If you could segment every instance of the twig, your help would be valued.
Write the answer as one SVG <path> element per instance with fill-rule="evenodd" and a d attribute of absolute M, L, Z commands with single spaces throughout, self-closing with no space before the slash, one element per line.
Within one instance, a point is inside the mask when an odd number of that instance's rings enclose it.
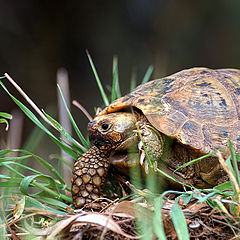
<path fill-rule="evenodd" d="M 93 119 L 87 111 L 78 101 L 74 100 L 72 102 L 73 106 L 74 105 L 82 111 L 84 115 L 88 118 L 89 121 L 92 121 Z"/>
<path fill-rule="evenodd" d="M 45 116 L 42 112 L 37 106 L 27 95 L 15 81 L 6 73 L 4 74 L 6 77 L 12 84 L 17 90 L 26 100 L 34 109 L 40 116 L 40 117 L 50 125 L 57 130 L 57 129 Z"/>
<path fill-rule="evenodd" d="M 218 150 L 216 153 L 218 157 L 218 159 L 220 163 L 225 171 L 229 176 L 233 183 L 237 193 L 239 193 L 240 191 L 240 189 L 236 179 L 232 172 L 228 169 L 227 165 L 224 160 L 221 153 Z"/>
<path fill-rule="evenodd" d="M 43 120 L 51 126 L 58 131 L 58 130 L 47 118 L 37 106 L 27 95 L 15 81 L 6 73 L 4 74 L 5 76 L 12 84 L 17 90 L 26 100 L 40 116 Z M 83 146 L 74 139 L 73 139 L 75 143 L 81 147 L 82 149 L 86 149 Z"/>
<path fill-rule="evenodd" d="M 218 220 L 219 219 L 211 218 L 211 220 L 224 225 L 230 227 L 234 233 L 233 229 L 237 231 L 239 231 L 239 228 L 231 225 L 226 222 Z"/>
<path fill-rule="evenodd" d="M 239 239 L 240 235 L 240 234 L 238 235 L 237 235 L 230 239 L 228 240 L 232 240 Z M 238 228 L 238 230 L 239 230 L 239 229 Z"/>
<path fill-rule="evenodd" d="M 4 211 L 3 202 L 1 198 L 0 203 L 1 212 L 3 213 L 3 220 L 5 223 L 7 227 L 11 234 L 11 237 L 16 240 L 20 240 L 19 236 L 18 238 L 17 236 L 15 232 L 15 231 L 12 230 L 7 221 Z"/>
<path fill-rule="evenodd" d="M 115 199 L 115 200 L 111 202 L 106 206 L 102 209 L 101 209 L 100 213 L 104 212 L 105 210 L 114 204 L 120 199 L 118 198 Z"/>
<path fill-rule="evenodd" d="M 66 69 L 62 68 L 57 70 L 57 82 L 62 91 L 62 93 L 68 107 L 69 109 L 70 107 L 70 99 L 69 82 L 68 73 Z M 68 114 L 63 101 L 62 101 L 60 92 L 58 90 L 57 95 L 58 99 L 59 119 L 60 125 L 65 129 L 72 135 L 72 128 L 71 124 L 70 119 L 68 116 Z M 63 178 L 68 186 L 69 185 L 71 184 L 70 180 L 71 178 L 72 172 L 70 168 L 65 168 L 65 166 L 62 170 Z M 61 149 L 61 153 L 62 159 L 64 159 L 71 167 L 73 164 L 73 160 L 71 156 L 66 153 L 63 149 Z M 61 134 L 62 142 L 62 143 L 66 142 L 69 146 L 70 142 L 70 141 Z"/>

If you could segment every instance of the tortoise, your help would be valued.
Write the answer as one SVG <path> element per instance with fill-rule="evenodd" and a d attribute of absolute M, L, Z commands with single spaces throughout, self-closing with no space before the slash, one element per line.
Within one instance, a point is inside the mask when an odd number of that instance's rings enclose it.
<path fill-rule="evenodd" d="M 105 181 L 110 163 L 124 173 L 131 167 L 141 164 L 145 171 L 149 171 L 146 153 L 150 158 L 155 166 L 183 183 L 200 188 L 212 187 L 226 179 L 225 174 L 215 154 L 178 171 L 174 171 L 181 165 L 218 149 L 224 157 L 229 156 L 228 140 L 230 138 L 236 151 L 240 151 L 240 70 L 234 69 L 222 69 L 214 70 L 202 67 L 184 70 L 167 77 L 151 81 L 138 87 L 130 93 L 116 100 L 99 113 L 88 125 L 88 133 L 92 147 L 80 157 L 74 165 L 73 175 L 71 180 L 73 203 L 77 209 L 103 195 L 102 186 Z"/>

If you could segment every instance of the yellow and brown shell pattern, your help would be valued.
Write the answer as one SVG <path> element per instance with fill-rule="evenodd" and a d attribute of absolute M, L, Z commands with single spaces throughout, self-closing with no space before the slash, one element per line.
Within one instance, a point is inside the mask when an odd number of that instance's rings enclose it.
<path fill-rule="evenodd" d="M 207 153 L 214 149 L 224 148 L 227 152 L 227 139 L 231 139 L 236 149 L 240 150 L 240 70 L 236 69 L 224 69 L 214 70 L 206 68 L 194 68 L 185 70 L 164 78 L 151 81 L 138 87 L 131 93 L 115 101 L 98 114 L 103 115 L 118 111 L 131 106 L 140 109 L 154 127 L 168 136 L 175 138 L 184 144 Z"/>

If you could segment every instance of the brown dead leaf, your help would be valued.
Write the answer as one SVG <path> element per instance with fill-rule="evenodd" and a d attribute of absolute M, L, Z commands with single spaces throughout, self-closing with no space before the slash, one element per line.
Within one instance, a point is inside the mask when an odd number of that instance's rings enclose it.
<path fill-rule="evenodd" d="M 13 215 L 13 220 L 15 221 L 20 218 L 24 210 L 25 206 L 25 197 L 21 198 L 20 200 L 18 200 L 14 198 L 11 199 L 16 203 L 16 204 L 14 208 Z"/>
<path fill-rule="evenodd" d="M 188 213 L 195 214 L 201 210 L 202 209 L 208 207 L 208 204 L 205 202 L 201 203 L 194 203 L 186 208 L 184 209 L 183 210 L 184 213 Z"/>
<path fill-rule="evenodd" d="M 164 224 L 164 229 L 166 236 L 170 238 L 171 239 L 176 239 L 177 235 L 173 224 L 171 218 L 169 214 L 163 214 L 162 216 L 163 226 Z"/>
<path fill-rule="evenodd" d="M 113 214 L 116 213 L 126 214 L 125 215 L 126 217 L 130 217 L 128 216 L 135 218 L 134 205 L 132 202 L 128 201 L 123 201 L 119 203 L 118 203 L 113 210 Z"/>
<path fill-rule="evenodd" d="M 54 225 L 54 226 L 48 228 L 49 232 L 47 235 L 49 236 L 45 239 L 50 240 L 55 239 L 55 236 L 60 233 L 63 229 L 69 226 L 72 222 L 78 218 L 81 214 L 77 214 L 77 215 L 72 216 L 66 219 L 62 220 Z"/>
<path fill-rule="evenodd" d="M 108 216 L 101 214 L 96 213 L 92 213 L 82 216 L 80 216 L 74 221 L 79 222 L 90 223 L 97 224 L 101 226 L 105 227 L 110 230 L 114 232 L 122 235 L 130 239 L 136 239 L 139 237 L 135 237 L 128 234 L 124 233 L 119 225 L 113 219 L 108 217 Z"/>
<path fill-rule="evenodd" d="M 48 234 L 47 240 L 54 239 L 56 236 L 58 234 L 65 228 L 69 226 L 73 223 L 77 223 L 78 222 L 88 224 L 96 224 L 114 232 L 122 235 L 130 239 L 136 239 L 139 237 L 135 237 L 130 235 L 123 232 L 120 226 L 111 218 L 109 218 L 109 216 L 97 213 L 88 213 L 86 214 L 80 214 L 70 217 L 67 219 L 61 221 L 56 224 L 51 228 L 48 229 L 52 231 L 51 232 L 49 236 Z"/>

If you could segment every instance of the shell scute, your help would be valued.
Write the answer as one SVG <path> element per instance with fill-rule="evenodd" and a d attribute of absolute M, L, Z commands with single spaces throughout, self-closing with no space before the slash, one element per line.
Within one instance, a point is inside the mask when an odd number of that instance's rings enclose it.
<path fill-rule="evenodd" d="M 235 94 L 240 95 L 240 88 L 235 88 L 234 91 Z"/>
<path fill-rule="evenodd" d="M 134 91 L 127 95 L 118 99 L 111 104 L 99 114 L 102 115 L 121 110 L 130 107 L 135 107 L 142 111 L 152 125 L 161 132 L 177 139 L 181 142 L 204 152 L 208 152 L 221 146 L 227 146 L 227 138 L 232 139 L 234 146 L 240 147 L 240 70 L 234 69 L 227 69 L 213 70 L 206 68 L 194 68 L 182 71 L 161 79 L 156 79 L 138 87 Z"/>
<path fill-rule="evenodd" d="M 191 120 L 185 122 L 182 127 L 181 130 L 177 136 L 180 141 L 185 144 L 195 148 L 198 149 L 202 149 L 203 147 L 203 143 L 200 141 L 198 141 L 199 137 L 201 139 L 203 139 L 201 125 L 195 121 Z"/>

